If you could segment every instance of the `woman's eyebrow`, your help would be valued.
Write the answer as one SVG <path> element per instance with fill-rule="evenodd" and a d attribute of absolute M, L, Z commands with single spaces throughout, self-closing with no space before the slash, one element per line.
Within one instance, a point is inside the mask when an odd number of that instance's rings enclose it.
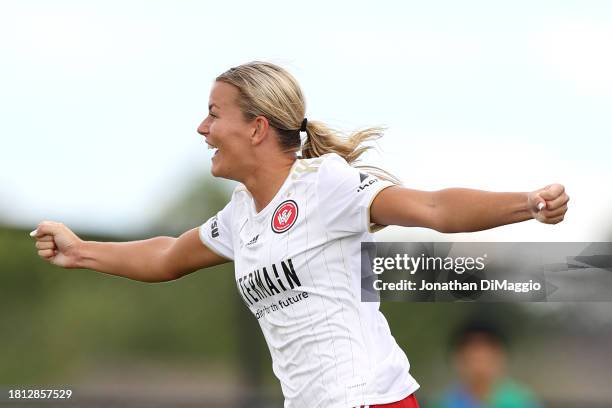
<path fill-rule="evenodd" d="M 213 103 L 209 104 L 208 107 L 209 111 L 214 107 L 218 109 L 220 109 L 219 106 Z"/>

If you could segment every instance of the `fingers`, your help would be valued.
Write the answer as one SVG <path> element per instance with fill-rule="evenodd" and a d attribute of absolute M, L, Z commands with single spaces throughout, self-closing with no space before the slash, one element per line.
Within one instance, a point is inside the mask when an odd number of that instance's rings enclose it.
<path fill-rule="evenodd" d="M 537 211 L 554 211 L 566 205 L 569 200 L 569 196 L 565 192 L 564 186 L 560 184 L 551 184 L 536 192 L 535 196 L 532 201 L 537 209 Z"/>
<path fill-rule="evenodd" d="M 550 211 L 554 211 L 564 206 L 568 207 L 567 206 L 567 203 L 570 199 L 568 195 L 564 192 L 556 198 L 550 201 L 546 201 L 546 209 Z"/>
<path fill-rule="evenodd" d="M 543 210 L 541 213 L 544 218 L 550 219 L 558 217 L 564 215 L 567 211 L 568 207 L 567 205 L 563 205 L 562 207 L 554 209 L 555 210 Z"/>
<path fill-rule="evenodd" d="M 557 224 L 563 220 L 568 208 L 567 203 L 566 203 L 560 207 L 553 210 L 546 210 L 540 211 L 536 217 L 537 220 L 543 223 L 548 224 Z"/>
<path fill-rule="evenodd" d="M 53 257 L 55 254 L 55 250 L 53 249 L 43 249 L 45 250 L 40 250 L 38 251 L 38 255 L 42 257 L 47 259 Z"/>
<path fill-rule="evenodd" d="M 53 239 L 53 236 L 49 235 L 45 235 L 35 239 L 37 239 L 35 246 L 38 250 L 38 255 L 43 258 L 47 260 L 54 257 L 57 253 L 57 248 Z"/>
<path fill-rule="evenodd" d="M 36 237 L 36 241 L 39 242 L 52 242 L 54 241 L 53 236 L 49 235 L 44 235 L 40 237 Z"/>
<path fill-rule="evenodd" d="M 560 184 L 551 184 L 541 189 L 536 191 L 530 199 L 534 218 L 543 223 L 548 224 L 556 224 L 562 221 L 568 209 L 569 196 L 566 194 L 564 186 Z"/>
<path fill-rule="evenodd" d="M 37 249 L 41 250 L 50 249 L 56 249 L 55 242 L 53 241 L 37 241 L 35 245 Z"/>
<path fill-rule="evenodd" d="M 61 224 L 49 221 L 44 221 L 39 224 L 35 230 L 30 233 L 30 236 L 36 239 L 36 243 L 35 245 L 38 250 L 38 255 L 46 260 L 49 260 L 58 254 L 58 250 L 54 241 L 54 232 L 57 231 Z"/>
<path fill-rule="evenodd" d="M 562 215 L 554 218 L 545 218 L 540 221 L 544 223 L 547 224 L 556 224 L 564 220 L 564 215 Z"/>
<path fill-rule="evenodd" d="M 564 186 L 560 184 L 553 184 L 546 186 L 541 192 L 540 190 L 539 196 L 543 199 L 547 201 L 551 201 L 561 196 L 564 192 Z"/>

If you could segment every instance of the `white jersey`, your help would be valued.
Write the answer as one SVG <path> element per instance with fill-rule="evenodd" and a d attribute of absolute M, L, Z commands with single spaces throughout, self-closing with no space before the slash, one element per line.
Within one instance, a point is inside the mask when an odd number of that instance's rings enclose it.
<path fill-rule="evenodd" d="M 331 153 L 314 159 L 297 159 L 286 180 L 270 203 L 257 214 L 253 198 L 242 184 L 236 188 L 228 205 L 200 227 L 200 237 L 205 245 L 224 257 L 234 260 L 236 281 L 240 295 L 260 324 L 272 357 L 274 373 L 280 381 L 287 408 L 321 407 L 339 408 L 388 403 L 400 400 L 414 392 L 419 386 L 409 373 L 409 361 L 391 334 L 386 319 L 380 312 L 378 302 L 361 302 L 361 242 L 372 242 L 372 231 L 379 226 L 369 223 L 370 205 L 377 194 L 391 183 L 360 172 L 336 154 Z"/>

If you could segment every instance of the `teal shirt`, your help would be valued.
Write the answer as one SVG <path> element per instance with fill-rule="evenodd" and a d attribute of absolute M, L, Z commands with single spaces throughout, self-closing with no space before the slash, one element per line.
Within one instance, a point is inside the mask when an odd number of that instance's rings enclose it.
<path fill-rule="evenodd" d="M 528 389 L 510 380 L 503 380 L 497 384 L 487 401 L 480 401 L 476 399 L 461 385 L 457 385 L 445 392 L 434 406 L 437 408 L 541 408 L 541 406 Z"/>

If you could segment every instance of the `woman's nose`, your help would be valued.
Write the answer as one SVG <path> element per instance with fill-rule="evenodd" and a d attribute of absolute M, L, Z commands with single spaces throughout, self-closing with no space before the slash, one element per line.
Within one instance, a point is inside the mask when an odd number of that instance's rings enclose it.
<path fill-rule="evenodd" d="M 208 128 L 205 124 L 205 121 L 199 125 L 197 129 L 197 133 L 198 133 L 203 136 L 206 136 L 208 132 Z"/>

